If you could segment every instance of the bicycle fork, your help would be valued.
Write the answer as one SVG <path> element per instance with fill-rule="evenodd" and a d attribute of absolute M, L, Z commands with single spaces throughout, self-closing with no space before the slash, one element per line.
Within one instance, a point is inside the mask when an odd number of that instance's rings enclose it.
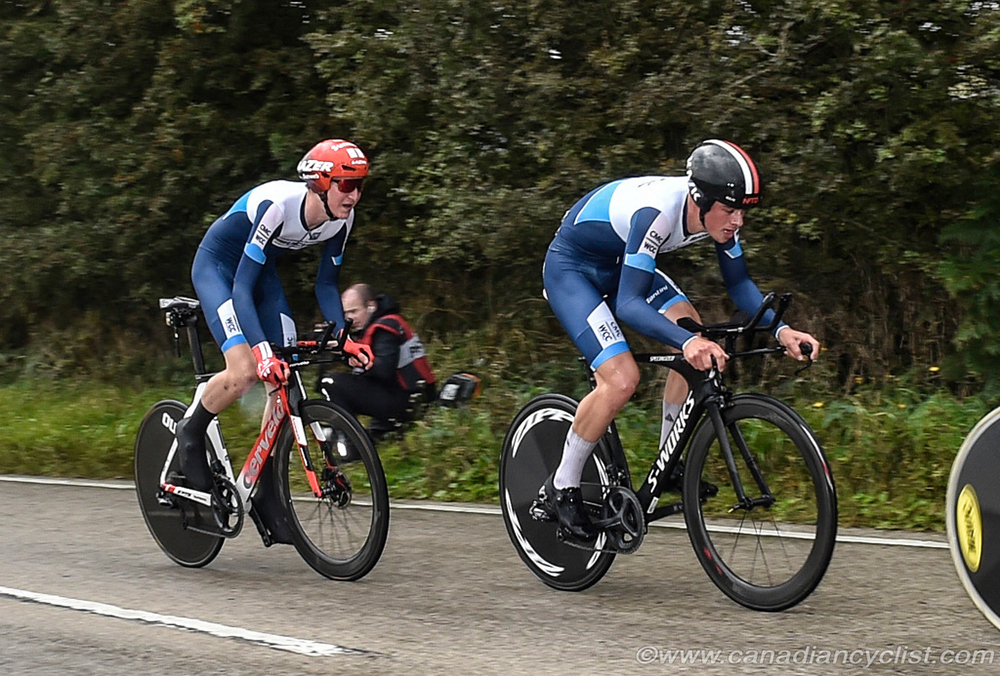
<path fill-rule="evenodd" d="M 739 427 L 735 422 L 727 427 L 724 423 L 718 398 L 706 402 L 707 411 L 717 437 L 737 501 L 728 511 L 732 512 L 738 509 L 751 510 L 756 507 L 770 507 L 775 501 Z M 758 498 L 750 498 L 745 491 L 730 441 L 730 434 L 738 447 L 742 458 L 762 495 Z"/>
<path fill-rule="evenodd" d="M 293 377 L 294 383 L 290 382 L 288 386 L 278 390 L 279 402 L 289 413 L 290 423 L 303 467 L 311 490 L 314 496 L 321 499 L 332 495 L 337 496 L 344 494 L 344 486 L 340 485 L 323 487 L 310 454 L 308 439 L 302 417 L 301 404 L 307 398 L 300 378 L 296 372 Z M 314 421 L 309 423 L 310 430 L 323 451 L 323 463 L 328 468 L 334 468 L 328 447 L 331 441 L 328 437 L 327 432 L 319 422 Z M 338 502 L 343 498 L 337 497 Z"/>

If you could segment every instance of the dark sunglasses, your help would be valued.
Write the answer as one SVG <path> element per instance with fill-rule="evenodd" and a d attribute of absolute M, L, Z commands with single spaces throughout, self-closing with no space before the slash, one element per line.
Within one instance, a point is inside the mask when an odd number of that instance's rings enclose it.
<path fill-rule="evenodd" d="M 364 178 L 343 178 L 341 179 L 331 179 L 331 181 L 337 185 L 339 192 L 344 193 L 350 193 L 356 190 L 361 191 L 363 190 Z"/>

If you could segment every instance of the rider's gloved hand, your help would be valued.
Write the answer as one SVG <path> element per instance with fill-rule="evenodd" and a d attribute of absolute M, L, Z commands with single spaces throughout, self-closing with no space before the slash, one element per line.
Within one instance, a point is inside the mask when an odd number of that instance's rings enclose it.
<path fill-rule="evenodd" d="M 351 339 L 349 334 L 342 330 L 338 335 L 338 341 L 343 352 L 349 356 L 348 363 L 353 367 L 368 370 L 374 363 L 374 355 L 369 345 L 357 342 Z"/>
<path fill-rule="evenodd" d="M 265 341 L 252 347 L 252 351 L 257 361 L 257 365 L 256 369 L 258 378 L 262 380 L 278 386 L 286 384 L 288 379 L 289 373 L 288 365 L 282 360 L 274 355 L 269 344 Z"/>

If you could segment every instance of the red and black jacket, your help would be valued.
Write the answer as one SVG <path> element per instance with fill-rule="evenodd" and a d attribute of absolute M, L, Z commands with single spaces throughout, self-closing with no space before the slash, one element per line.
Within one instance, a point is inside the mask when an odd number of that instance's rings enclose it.
<path fill-rule="evenodd" d="M 376 359 L 372 371 L 380 367 L 376 342 L 383 342 L 387 332 L 398 347 L 398 359 L 394 365 L 396 379 L 401 388 L 408 392 L 430 390 L 437 380 L 428 360 L 424 344 L 406 321 L 398 313 L 398 305 L 384 296 L 379 296 L 379 310 L 385 312 L 377 315 L 366 328 L 358 341 L 371 346 L 376 353 Z"/>

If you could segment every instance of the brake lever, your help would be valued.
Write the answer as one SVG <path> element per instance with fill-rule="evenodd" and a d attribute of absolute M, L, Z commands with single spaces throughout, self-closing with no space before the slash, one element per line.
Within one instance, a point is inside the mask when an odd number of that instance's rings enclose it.
<path fill-rule="evenodd" d="M 337 322 L 329 322 L 326 327 L 317 346 L 317 353 L 322 352 L 326 348 Z"/>

